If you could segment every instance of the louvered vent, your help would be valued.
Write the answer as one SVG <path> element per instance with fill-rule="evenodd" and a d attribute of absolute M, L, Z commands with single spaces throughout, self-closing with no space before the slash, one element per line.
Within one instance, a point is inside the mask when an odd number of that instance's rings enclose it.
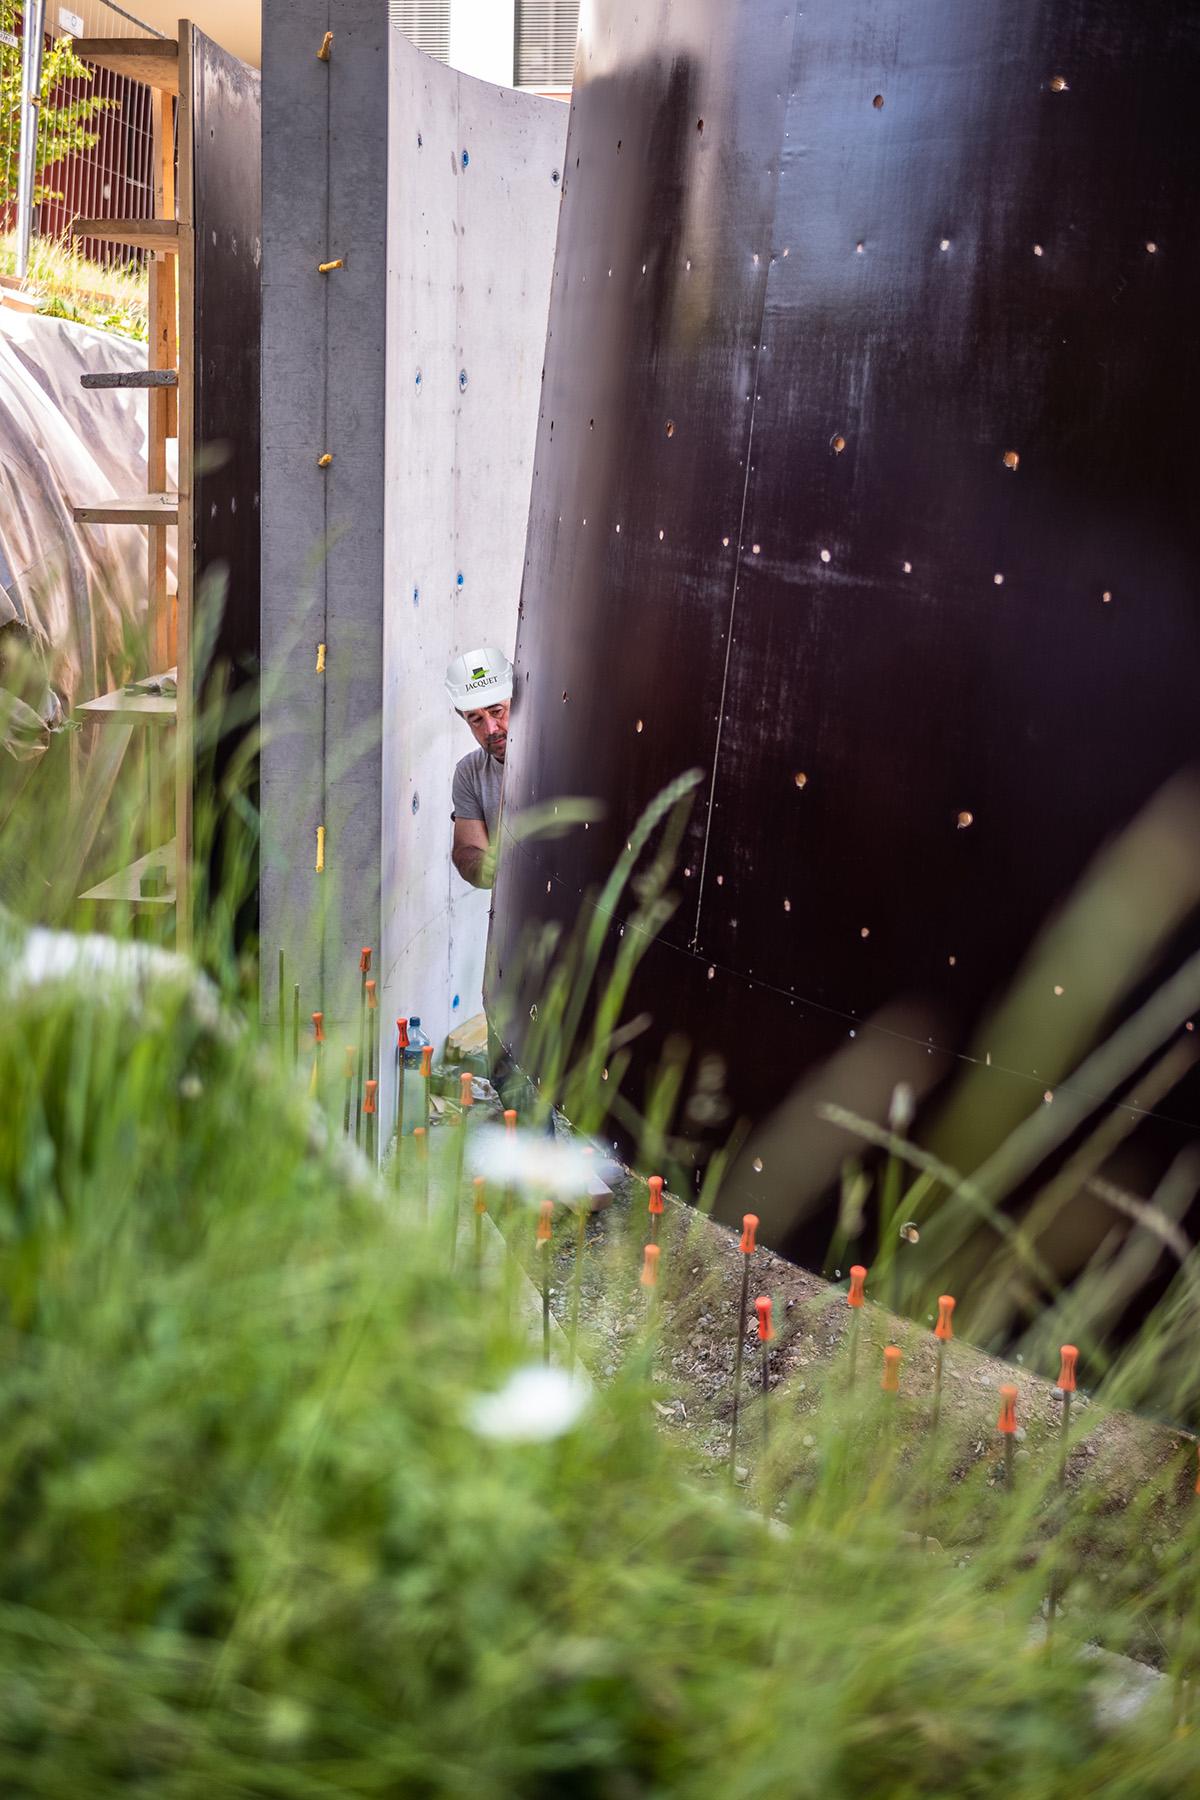
<path fill-rule="evenodd" d="M 515 0 L 515 80 L 517 86 L 542 90 L 569 90 L 572 86 L 580 0 Z"/>
<path fill-rule="evenodd" d="M 451 0 L 389 0 L 389 12 L 392 23 L 410 39 L 421 51 L 443 62 L 448 60 L 449 52 Z"/>

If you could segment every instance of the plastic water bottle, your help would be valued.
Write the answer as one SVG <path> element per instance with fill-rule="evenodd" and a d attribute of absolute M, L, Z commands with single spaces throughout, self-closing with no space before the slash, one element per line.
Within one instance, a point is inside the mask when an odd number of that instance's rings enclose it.
<path fill-rule="evenodd" d="M 422 1122 L 424 1099 L 424 1084 L 420 1074 L 422 1051 L 431 1041 L 421 1029 L 419 1016 L 411 1016 L 408 1020 L 408 1045 L 404 1051 L 404 1105 L 405 1135 L 410 1134 L 414 1127 Z"/>

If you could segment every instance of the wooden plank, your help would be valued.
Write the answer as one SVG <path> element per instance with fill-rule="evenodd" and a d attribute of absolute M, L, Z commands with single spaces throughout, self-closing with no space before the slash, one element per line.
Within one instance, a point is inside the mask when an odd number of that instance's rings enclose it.
<path fill-rule="evenodd" d="M 179 93 L 178 43 L 168 38 L 77 38 L 71 46 L 74 53 L 82 59 L 165 93 L 173 95 Z"/>
<path fill-rule="evenodd" d="M 94 524 L 166 525 L 178 523 L 178 495 L 171 493 L 150 493 L 133 497 L 120 497 L 74 506 L 72 510 L 75 522 Z"/>
<path fill-rule="evenodd" d="M 82 387 L 86 389 L 121 389 L 174 388 L 178 385 L 176 369 L 152 368 L 151 369 L 84 374 L 80 378 Z"/>
<path fill-rule="evenodd" d="M 93 219 L 75 218 L 71 224 L 71 236 L 121 243 L 133 248 L 152 250 L 173 250 L 180 235 L 177 221 L 162 219 L 119 219 L 109 218 Z"/>
<path fill-rule="evenodd" d="M 175 696 L 142 694 L 128 695 L 122 689 L 79 703 L 75 710 L 77 714 L 87 715 L 89 719 L 119 722 L 123 724 L 171 727 L 176 723 L 177 708 Z"/>
<path fill-rule="evenodd" d="M 193 28 L 189 21 L 179 22 L 179 101 L 177 119 L 178 169 L 177 215 L 179 222 L 178 292 L 179 442 L 178 473 L 179 500 L 177 629 L 178 719 L 176 746 L 176 837 L 179 873 L 176 912 L 176 949 L 186 953 L 192 948 L 192 893 L 194 752 L 193 635 L 194 555 L 193 500 L 194 476 L 194 382 L 195 309 L 194 288 L 194 117 Z"/>
<path fill-rule="evenodd" d="M 162 912 L 176 905 L 176 846 L 173 840 L 158 847 L 115 873 L 79 896 L 81 902 L 120 904 L 133 911 Z M 142 895 L 140 889 L 141 877 L 161 865 L 166 869 L 166 889 L 161 895 Z"/>
<path fill-rule="evenodd" d="M 163 253 L 156 253 L 149 270 L 150 367 L 156 369 L 176 369 L 178 360 L 177 339 L 177 262 L 175 258 L 165 259 Z M 157 219 L 174 220 L 176 211 L 173 109 L 160 92 L 153 92 L 152 98 L 153 173 L 154 177 L 154 214 Z M 178 437 L 178 406 L 176 393 L 170 393 L 163 406 L 165 437 Z M 153 488 L 166 485 L 152 480 L 148 485 Z"/>

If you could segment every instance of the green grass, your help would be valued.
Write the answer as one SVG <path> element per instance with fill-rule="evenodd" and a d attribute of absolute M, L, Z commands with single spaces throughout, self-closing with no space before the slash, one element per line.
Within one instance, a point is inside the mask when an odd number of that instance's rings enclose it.
<path fill-rule="evenodd" d="M 538 1354 L 536 1321 L 499 1249 L 477 1275 L 467 1244 L 450 1271 L 448 1210 L 455 1132 L 435 1133 L 431 1219 L 414 1178 L 397 1191 L 354 1158 L 251 1026 L 179 982 L 145 997 L 102 982 L 71 980 L 10 996 L 0 1054 L 5 1111 L 0 1140 L 0 1786 L 10 1795 L 299 1796 L 820 1796 L 1177 1796 L 1198 1779 L 1195 1739 L 1173 1734 L 1169 1689 L 1121 1730 L 1097 1723 L 1098 1670 L 1060 1629 L 1053 1658 L 1030 1641 L 1047 1574 L 1028 1548 L 1047 1494 L 987 1495 L 986 1530 L 978 1529 L 980 1494 L 942 1499 L 938 1528 L 951 1544 L 956 1513 L 974 1518 L 970 1557 L 921 1555 L 901 1540 L 920 1512 L 871 1383 L 847 1397 L 831 1378 L 820 1407 L 820 1452 L 796 1475 L 797 1442 L 785 1434 L 745 1496 L 699 1480 L 655 1428 L 652 1324 L 629 1334 L 622 1362 L 573 1429 L 547 1443 L 490 1442 L 469 1428 L 470 1403 Z M 600 1281 L 621 1309 L 640 1308 L 638 1242 L 615 1232 Z M 1193 1606 L 1192 1565 L 1173 1551 L 1161 1605 Z M 1145 1597 L 1089 1616 L 1120 1644 Z"/>
<path fill-rule="evenodd" d="M 112 331 L 144 343 L 148 334 L 148 292 L 146 271 L 136 265 L 96 264 L 77 254 L 68 243 L 42 238 L 33 241 L 27 281 L 38 302 L 37 312 Z M 16 235 L 0 236 L 0 274 L 16 274 Z"/>
<path fill-rule="evenodd" d="M 480 1436 L 473 1409 L 541 1355 L 531 1208 L 520 1203 L 477 1271 L 456 1172 L 457 1128 L 435 1131 L 428 1196 L 414 1155 L 378 1174 L 342 1142 L 337 1064 L 330 1064 L 327 1114 L 260 1029 L 254 967 L 232 950 L 230 922 L 250 874 L 256 825 L 233 772 L 222 888 L 201 911 L 200 952 L 220 987 L 183 975 L 119 981 L 81 970 L 33 987 L 13 979 L 22 930 L 3 928 L 5 1025 L 0 1048 L 0 1792 L 39 1800 L 414 1797 L 425 1800 L 1161 1800 L 1200 1791 L 1192 1686 L 1200 1659 L 1193 1445 L 1183 1440 L 1120 1509 L 1099 1479 L 1060 1499 L 1044 1429 L 1012 1492 L 989 1480 L 997 1453 L 972 1461 L 966 1441 L 987 1422 L 948 1413 L 935 1445 L 923 1403 L 909 1390 L 889 1413 L 864 1343 L 854 1388 L 841 1350 L 800 1393 L 778 1394 L 768 1454 L 754 1402 L 742 1419 L 747 1483 L 735 1488 L 667 1433 L 652 1402 L 672 1390 L 667 1353 L 706 1291 L 686 1213 L 664 1225 L 662 1289 L 653 1312 L 640 1285 L 642 1210 L 608 1232 L 585 1284 L 580 1352 L 595 1386 L 575 1426 L 541 1443 Z M 694 783 L 683 776 L 630 832 L 627 856 L 572 936 L 531 940 L 526 967 L 542 998 L 528 1056 L 544 1084 L 528 1128 L 539 1132 L 551 1097 L 589 1130 L 614 1106 L 650 1168 L 682 1193 L 682 1051 L 669 1049 L 640 1110 L 626 1091 L 623 1010 L 639 953 L 671 909 L 673 861 Z M 1098 1317 L 1088 1298 L 1107 1265 L 1033 1299 L 1038 1247 L 997 1222 L 997 1199 L 939 1162 L 936 1189 L 917 1149 L 885 1136 L 886 1161 L 862 1165 L 909 1217 L 942 1219 L 944 1234 L 984 1218 L 1023 1277 L 1029 1342 L 1052 1341 L 1061 1320 Z M 1169 1372 L 1175 1417 L 1195 1419 L 1193 1253 L 1130 1349 L 1090 1342 L 1092 1403 L 1080 1431 Z M 1165 1676 L 1142 1709 L 1120 1722 L 1102 1708 L 1110 1665 L 1082 1652 L 1091 1643 L 1151 1656 Z M 0 859 L 63 841 L 74 813 L 52 820 L 36 782 L 21 794 L 0 836 Z M 915 1315 L 940 1271 L 932 1260 L 895 1285 Z M 1040 1640 L 1052 1582 L 1065 1602 L 1050 1647 Z M 576 1225 L 559 1206 L 555 1233 L 568 1272 Z M 1162 1046 L 1143 1018 L 1135 1048 L 1142 1063 Z M 709 1164 L 703 1205 L 719 1200 L 723 1161 Z M 17 886 L 31 918 L 43 887 L 32 877 Z M 887 1253 L 871 1269 L 882 1292 L 896 1271 Z M 464 1237 L 451 1264 L 451 1222 L 462 1204 Z M 604 929 L 618 907 L 627 929 L 614 948 Z M 840 1302 L 823 1299 L 803 1321 L 809 1331 Z"/>

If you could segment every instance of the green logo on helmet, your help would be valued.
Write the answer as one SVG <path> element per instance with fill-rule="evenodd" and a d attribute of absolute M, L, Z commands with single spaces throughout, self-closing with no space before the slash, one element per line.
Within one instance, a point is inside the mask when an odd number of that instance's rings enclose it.
<path fill-rule="evenodd" d="M 478 680 L 484 678 L 487 672 L 483 667 L 474 669 L 472 677 L 473 680 Z"/>

